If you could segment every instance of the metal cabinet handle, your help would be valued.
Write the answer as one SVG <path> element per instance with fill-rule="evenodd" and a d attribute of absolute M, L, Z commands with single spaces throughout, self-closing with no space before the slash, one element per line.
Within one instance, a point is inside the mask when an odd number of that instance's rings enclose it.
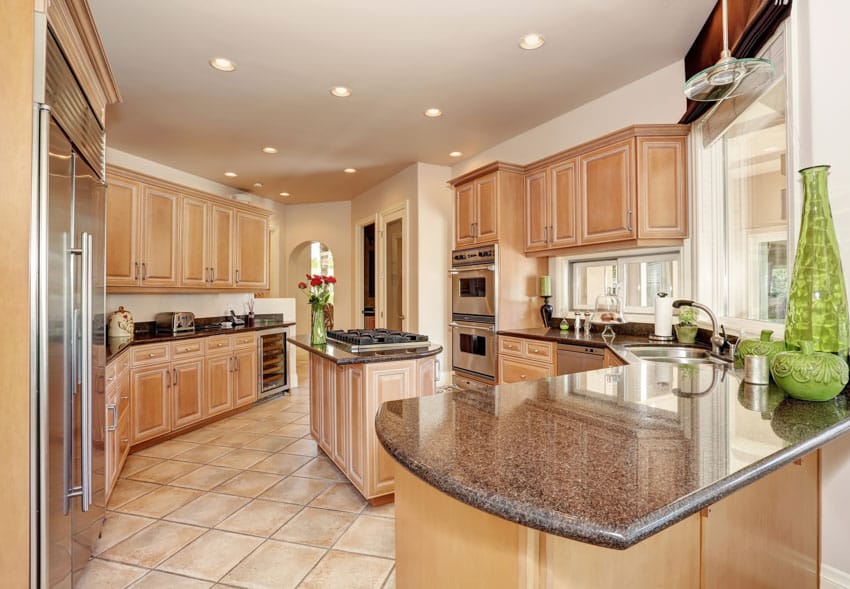
<path fill-rule="evenodd" d="M 548 243 L 549 242 L 548 235 L 548 227 L 545 227 L 544 225 L 544 243 Z"/>
<path fill-rule="evenodd" d="M 435 361 L 435 379 L 434 377 L 435 382 L 440 382 L 441 366 L 440 360 L 438 357 Z"/>
<path fill-rule="evenodd" d="M 627 229 L 630 233 L 631 232 L 633 231 L 632 222 L 632 210 L 627 211 Z"/>
<path fill-rule="evenodd" d="M 523 380 L 524 380 L 528 377 L 524 374 L 520 374 L 520 378 Z"/>
<path fill-rule="evenodd" d="M 121 441 L 122 444 L 125 444 L 129 442 L 129 439 L 127 438 L 122 438 Z"/>
<path fill-rule="evenodd" d="M 178 384 L 178 373 L 176 369 L 172 369 L 173 375 L 173 382 L 174 386 L 177 386 Z"/>
<path fill-rule="evenodd" d="M 136 262 L 134 264 L 134 280 L 138 280 L 139 278 L 139 264 L 140 263 Z"/>
<path fill-rule="evenodd" d="M 215 268 L 213 267 L 210 268 L 211 273 L 211 277 L 210 281 L 211 283 L 215 282 Z"/>
<path fill-rule="evenodd" d="M 142 270 L 142 281 L 147 280 L 147 267 L 145 262 L 142 262 L 142 266 L 141 264 Z"/>
<path fill-rule="evenodd" d="M 107 427 L 107 431 L 111 432 L 117 430 L 118 422 L 118 412 L 116 403 L 107 405 L 107 409 L 112 412 L 112 424 Z"/>
<path fill-rule="evenodd" d="M 555 238 L 554 226 L 550 224 L 549 229 L 549 234 L 551 242 L 553 243 Z"/>
<path fill-rule="evenodd" d="M 155 353 L 149 353 L 148 356 L 149 358 L 153 358 L 155 355 Z"/>
<path fill-rule="evenodd" d="M 93 292 L 94 288 L 93 271 L 93 236 L 84 231 L 81 236 L 82 245 L 81 252 L 82 311 L 81 315 L 82 325 L 82 352 L 85 356 L 82 361 L 81 427 L 82 431 L 81 450 L 81 468 L 82 472 L 81 489 L 82 511 L 87 512 L 93 503 L 93 466 L 92 462 L 93 444 L 92 408 L 93 402 L 92 355 L 93 333 Z"/>

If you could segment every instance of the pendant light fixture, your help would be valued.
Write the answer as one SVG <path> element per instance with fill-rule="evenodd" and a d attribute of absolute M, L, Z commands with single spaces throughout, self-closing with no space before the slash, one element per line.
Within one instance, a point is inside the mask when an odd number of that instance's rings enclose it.
<path fill-rule="evenodd" d="M 774 66 L 770 60 L 762 58 L 733 58 L 729 49 L 728 32 L 727 0 L 722 0 L 722 18 L 723 48 L 719 62 L 701 71 L 685 82 L 683 92 L 688 99 L 695 101 L 711 102 L 755 92 L 772 81 L 774 74 Z"/>

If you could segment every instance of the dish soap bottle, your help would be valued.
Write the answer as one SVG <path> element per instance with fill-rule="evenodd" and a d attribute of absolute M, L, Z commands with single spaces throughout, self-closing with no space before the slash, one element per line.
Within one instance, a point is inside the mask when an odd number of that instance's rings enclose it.
<path fill-rule="evenodd" d="M 559 326 L 561 332 L 564 333 L 569 331 L 569 324 L 566 318 L 562 312 L 562 317 Z"/>

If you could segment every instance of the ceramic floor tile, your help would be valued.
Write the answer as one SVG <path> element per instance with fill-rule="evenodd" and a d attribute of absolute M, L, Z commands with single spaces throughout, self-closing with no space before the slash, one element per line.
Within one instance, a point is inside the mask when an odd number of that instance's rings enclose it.
<path fill-rule="evenodd" d="M 161 485 L 125 479 L 120 479 L 112 490 L 107 507 L 110 509 L 115 509 L 154 490 L 159 489 Z"/>
<path fill-rule="evenodd" d="M 136 454 L 149 457 L 168 459 L 178 454 L 186 451 L 196 446 L 197 444 L 175 440 L 168 440 L 168 441 L 137 451 Z"/>
<path fill-rule="evenodd" d="M 290 437 L 285 437 L 277 435 L 266 435 L 247 444 L 243 447 L 270 452 L 276 452 L 289 445 L 294 442 L 296 438 Z"/>
<path fill-rule="evenodd" d="M 293 424 L 304 425 L 309 425 L 310 422 L 309 415 L 305 415 L 305 416 L 299 418 L 292 422 Z"/>
<path fill-rule="evenodd" d="M 350 483 L 336 483 L 315 498 L 310 504 L 311 507 L 325 508 L 351 512 L 359 512 L 365 507 L 366 502 L 356 489 Z"/>
<path fill-rule="evenodd" d="M 317 495 L 329 487 L 329 481 L 318 479 L 312 479 L 290 476 L 268 490 L 262 494 L 260 498 L 305 505 L 315 498 Z"/>
<path fill-rule="evenodd" d="M 148 518 L 115 512 L 110 511 L 106 513 L 100 536 L 96 542 L 93 552 L 97 555 L 101 553 L 134 534 L 140 530 L 154 523 L 155 519 Z"/>
<path fill-rule="evenodd" d="M 348 589 L 380 589 L 393 566 L 393 561 L 375 557 L 332 550 L 328 552 L 322 560 L 310 573 L 298 589 L 326 589 L 340 587 Z"/>
<path fill-rule="evenodd" d="M 297 455 L 279 453 L 270 455 L 269 457 L 251 466 L 250 470 L 285 475 L 291 474 L 309 462 L 311 458 Z"/>
<path fill-rule="evenodd" d="M 281 449 L 281 452 L 286 453 L 295 454 L 313 457 L 317 456 L 319 452 L 317 443 L 313 440 L 300 439 Z"/>
<path fill-rule="evenodd" d="M 251 422 L 251 420 L 241 419 L 234 417 L 229 419 L 225 419 L 214 423 L 206 427 L 221 431 L 234 431 L 238 430 Z"/>
<path fill-rule="evenodd" d="M 282 427 L 275 432 L 276 435 L 298 438 L 310 434 L 309 425 L 297 424 L 290 424 Z"/>
<path fill-rule="evenodd" d="M 228 531 L 266 537 L 270 536 L 302 509 L 302 506 L 261 499 L 256 499 L 217 525 L 216 528 Z"/>
<path fill-rule="evenodd" d="M 149 568 L 153 568 L 205 532 L 204 528 L 170 522 L 158 521 L 104 552 L 101 556 L 107 559 Z"/>
<path fill-rule="evenodd" d="M 171 485 L 195 489 L 210 490 L 241 472 L 237 469 L 209 465 L 205 465 L 188 474 L 173 481 Z"/>
<path fill-rule="evenodd" d="M 231 583 L 238 586 L 253 589 L 294 589 L 322 557 L 325 551 L 323 549 L 268 540 L 225 576 L 222 580 L 223 584 Z M 327 585 L 325 589 L 348 587 L 345 583 L 338 585 Z"/>
<path fill-rule="evenodd" d="M 213 527 L 247 504 L 249 499 L 235 496 L 212 493 L 206 493 L 166 516 L 166 520 L 207 527 Z"/>
<path fill-rule="evenodd" d="M 264 492 L 281 480 L 280 476 L 272 474 L 250 471 L 244 471 L 215 488 L 217 492 L 239 495 L 245 497 L 256 497 Z"/>
<path fill-rule="evenodd" d="M 396 571 L 395 567 L 394 567 L 384 584 L 382 589 L 396 589 Z"/>
<path fill-rule="evenodd" d="M 147 573 L 146 569 L 119 563 L 96 559 L 89 562 L 75 589 L 101 589 L 109 587 L 123 588 Z"/>
<path fill-rule="evenodd" d="M 347 479 L 331 460 L 323 456 L 320 456 L 315 458 L 295 472 L 296 476 L 300 476 L 312 478 L 319 478 L 342 481 Z"/>
<path fill-rule="evenodd" d="M 307 507 L 283 526 L 278 532 L 273 535 L 274 539 L 329 548 L 340 538 L 356 518 L 354 514 L 337 511 L 311 508 Z"/>
<path fill-rule="evenodd" d="M 220 466 L 242 469 L 246 469 L 250 467 L 254 464 L 270 456 L 271 453 L 253 449 L 239 448 L 232 451 L 210 462 L 210 464 Z"/>
<path fill-rule="evenodd" d="M 166 460 L 155 465 L 149 468 L 133 474 L 130 479 L 160 484 L 166 484 L 179 477 L 193 471 L 198 468 L 198 465 L 188 462 L 181 462 L 173 460 Z"/>
<path fill-rule="evenodd" d="M 275 424 L 262 421 L 258 421 L 244 426 L 237 431 L 242 432 L 247 432 L 259 435 L 267 434 L 275 430 L 279 427 Z"/>
<path fill-rule="evenodd" d="M 138 472 L 148 468 L 163 461 L 163 459 L 159 458 L 137 455 L 139 454 L 133 454 L 128 456 L 120 474 L 121 477 L 129 477 Z"/>
<path fill-rule="evenodd" d="M 216 530 L 211 530 L 175 554 L 158 567 L 159 570 L 176 573 L 211 581 L 217 581 L 241 561 L 264 541 L 260 538 Z"/>
<path fill-rule="evenodd" d="M 211 582 L 176 575 L 155 570 L 151 572 L 132 585 L 130 589 L 207 589 L 213 586 Z"/>
<path fill-rule="evenodd" d="M 209 427 L 204 427 L 182 435 L 175 439 L 179 441 L 205 444 L 211 442 L 222 435 L 222 430 L 212 429 Z"/>
<path fill-rule="evenodd" d="M 252 442 L 262 437 L 262 434 L 259 434 L 242 431 L 227 431 L 211 443 L 220 446 L 226 446 L 236 448 L 243 447 Z"/>
<path fill-rule="evenodd" d="M 162 517 L 201 495 L 199 491 L 167 486 L 163 486 L 145 495 L 118 508 L 122 512 L 156 518 Z"/>
<path fill-rule="evenodd" d="M 367 516 L 360 516 L 345 532 L 335 545 L 335 549 L 344 550 L 393 559 L 395 555 L 395 521 L 391 519 Z"/>
<path fill-rule="evenodd" d="M 395 506 L 394 501 L 377 506 L 367 505 L 361 514 L 366 515 L 391 518 L 395 518 Z"/>
<path fill-rule="evenodd" d="M 231 447 L 223 446 L 219 446 L 208 444 L 203 444 L 175 456 L 172 460 L 196 463 L 207 463 L 232 451 Z"/>

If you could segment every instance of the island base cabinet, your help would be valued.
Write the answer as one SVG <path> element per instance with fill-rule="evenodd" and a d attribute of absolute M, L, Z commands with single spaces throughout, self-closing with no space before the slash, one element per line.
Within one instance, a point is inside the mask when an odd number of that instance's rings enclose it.
<path fill-rule="evenodd" d="M 535 530 L 484 512 L 455 499 L 419 479 L 402 466 L 396 465 L 395 483 L 396 584 L 407 589 L 486 587 L 490 589 L 588 589 L 648 589 L 664 588 L 689 589 L 750 589 L 756 587 L 818 588 L 819 497 L 818 476 L 820 455 L 817 451 L 737 491 L 714 504 L 624 550 L 608 549 Z"/>

